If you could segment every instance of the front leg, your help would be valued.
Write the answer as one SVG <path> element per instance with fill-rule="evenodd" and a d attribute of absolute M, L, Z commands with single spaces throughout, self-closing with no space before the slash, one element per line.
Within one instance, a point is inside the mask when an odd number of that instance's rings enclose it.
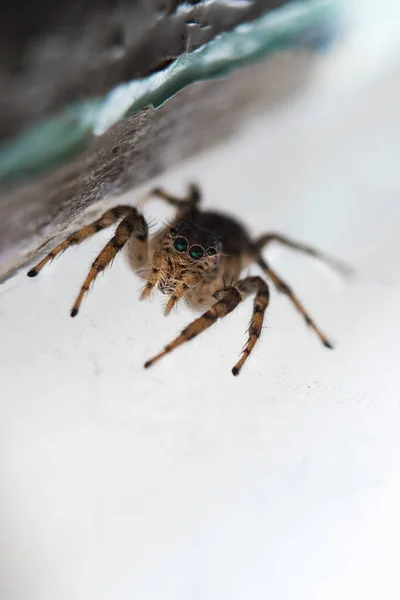
<path fill-rule="evenodd" d="M 115 234 L 102 250 L 93 263 L 78 296 L 70 313 L 71 317 L 75 317 L 78 313 L 82 300 L 89 290 L 90 286 L 94 281 L 99 273 L 105 269 L 112 261 L 132 236 L 133 236 L 147 248 L 148 229 L 147 224 L 143 216 L 134 208 L 130 206 L 130 214 L 123 219 L 116 229 Z"/>
<path fill-rule="evenodd" d="M 206 312 L 201 316 L 188 325 L 176 339 L 165 347 L 161 352 L 145 363 L 144 367 L 148 368 L 161 358 L 172 351 L 179 346 L 190 340 L 215 323 L 220 318 L 224 317 L 235 309 L 242 300 L 241 293 L 234 287 L 228 287 L 220 291 L 219 295 L 220 299 Z"/>
<path fill-rule="evenodd" d="M 250 324 L 248 331 L 248 340 L 243 350 L 240 358 L 232 370 L 233 375 L 237 376 L 245 362 L 248 358 L 256 343 L 261 335 L 265 312 L 268 306 L 270 297 L 268 285 L 263 279 L 257 276 L 250 276 L 238 282 L 237 287 L 244 296 L 254 293 L 256 293 L 253 306 L 253 311 Z"/>
<path fill-rule="evenodd" d="M 130 206 L 122 205 L 113 208 L 107 211 L 98 219 L 92 223 L 74 232 L 65 240 L 59 244 L 34 267 L 26 274 L 30 277 L 34 277 L 37 276 L 44 266 L 66 250 L 71 246 L 78 245 L 87 239 L 130 214 L 138 214 L 135 208 Z"/>

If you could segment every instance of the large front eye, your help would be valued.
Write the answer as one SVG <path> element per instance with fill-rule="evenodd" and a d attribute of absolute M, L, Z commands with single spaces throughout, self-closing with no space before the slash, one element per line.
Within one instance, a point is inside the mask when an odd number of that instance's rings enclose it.
<path fill-rule="evenodd" d="M 189 253 L 190 257 L 196 260 L 197 260 L 201 259 L 204 255 L 204 250 L 201 246 L 197 245 L 191 246 Z"/>
<path fill-rule="evenodd" d="M 188 246 L 187 240 L 186 239 L 182 237 L 179 237 L 175 239 L 174 244 L 175 249 L 179 252 L 185 252 Z"/>

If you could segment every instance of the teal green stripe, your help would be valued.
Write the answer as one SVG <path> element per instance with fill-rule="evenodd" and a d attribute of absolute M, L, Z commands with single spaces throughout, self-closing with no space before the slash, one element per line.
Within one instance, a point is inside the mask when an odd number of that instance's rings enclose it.
<path fill-rule="evenodd" d="M 56 116 L 39 122 L 32 128 L 0 148 L 0 183 L 7 183 L 33 176 L 37 176 L 64 163 L 84 150 L 94 135 L 99 135 L 121 119 L 131 115 L 147 106 L 157 108 L 180 91 L 192 83 L 221 76 L 232 70 L 256 61 L 277 50 L 295 45 L 310 44 L 310 32 L 334 26 L 338 12 L 338 3 L 333 0 L 295 0 L 290 4 L 271 12 L 257 20 L 237 26 L 234 30 L 219 35 L 207 44 L 191 53 L 182 55 L 162 72 L 156 73 L 146 78 L 117 86 L 103 98 L 77 103 Z"/>

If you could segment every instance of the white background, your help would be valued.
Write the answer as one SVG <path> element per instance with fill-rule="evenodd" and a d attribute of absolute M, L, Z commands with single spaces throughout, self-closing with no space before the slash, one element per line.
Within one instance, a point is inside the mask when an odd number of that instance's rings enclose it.
<path fill-rule="evenodd" d="M 227 210 L 243 218 L 255 236 L 269 229 L 285 232 L 343 258 L 358 269 L 357 278 L 345 282 L 314 260 L 272 247 L 269 260 L 297 292 L 321 327 L 338 345 L 333 352 L 323 348 L 286 299 L 273 292 L 262 339 L 238 378 L 230 373 L 244 343 L 252 302 L 243 303 L 233 314 L 146 372 L 141 364 L 172 339 L 193 316 L 184 306 L 166 319 L 162 313 L 163 298 L 157 295 L 147 304 L 137 300 L 141 284 L 120 256 L 93 288 L 76 319 L 70 319 L 69 310 L 91 262 L 109 236 L 109 231 L 66 253 L 32 281 L 21 273 L 0 287 L 1 372 L 0 465 L 0 576 L 1 598 L 9 600 L 243 599 L 399 598 L 400 480 L 400 282 L 399 69 L 393 62 L 358 80 L 357 60 L 346 61 L 346 83 L 340 78 L 342 54 L 322 65 L 310 93 L 249 124 L 234 141 L 172 171 L 158 182 L 178 194 L 192 178 L 202 183 L 206 206 Z M 146 206 L 146 215 L 162 219 L 168 214 L 157 201 Z"/>

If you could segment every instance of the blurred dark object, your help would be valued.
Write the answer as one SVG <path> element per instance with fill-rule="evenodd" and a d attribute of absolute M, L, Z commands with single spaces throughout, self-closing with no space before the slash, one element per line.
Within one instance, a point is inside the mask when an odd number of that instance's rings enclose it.
<path fill-rule="evenodd" d="M 258 17 L 289 2 L 285 0 L 215 0 L 211 2 L 183 2 L 154 0 L 83 2 L 76 1 L 36 4 L 16 0 L 12 5 L 0 9 L 0 135 L 3 139 L 3 158 L 8 159 L 13 142 L 18 136 L 22 141 L 22 156 L 28 147 L 29 128 L 42 120 L 44 125 L 86 99 L 101 98 L 117 84 L 145 76 L 162 69 L 177 57 L 200 46 L 221 32 L 228 31 L 238 24 Z M 116 123 L 101 136 L 91 135 L 82 147 L 57 163 L 57 168 L 49 166 L 44 174 L 34 173 L 31 177 L 4 183 L 0 189 L 0 280 L 8 277 L 50 241 L 54 239 L 88 208 L 107 196 L 114 196 L 139 186 L 185 158 L 224 140 L 235 133 L 246 116 L 290 97 L 307 81 L 315 53 L 297 50 L 280 53 L 214 80 L 191 85 L 167 101 L 156 110 L 145 108 Z M 63 140 L 46 144 L 44 135 L 37 148 L 55 155 L 59 153 Z M 22 165 L 18 159 L 15 163 L 16 175 L 20 176 Z M 297 25 L 289 25 L 289 40 Z"/>
<path fill-rule="evenodd" d="M 128 191 L 154 177 L 170 166 L 235 134 L 246 116 L 256 114 L 292 95 L 306 84 L 314 56 L 311 52 L 278 54 L 255 65 L 234 72 L 223 78 L 190 86 L 156 110 L 145 109 L 113 126 L 108 132 L 93 140 L 88 149 L 76 159 L 37 181 L 21 185 L 0 196 L 0 279 L 10 275 L 33 255 L 40 246 L 52 241 L 87 208 L 105 197 Z"/>
<path fill-rule="evenodd" d="M 266 12 L 285 4 L 289 0 L 255 0 L 246 2 L 237 0 L 206 2 L 180 2 L 168 0 L 98 0 L 94 2 L 79 0 L 60 0 L 56 2 L 43 2 L 22 0 L 1 4 L 0 13 L 0 141 L 14 135 L 38 119 L 53 113 L 76 101 L 102 95 L 119 83 L 142 77 L 163 68 L 184 52 L 189 52 L 210 40 L 218 33 L 229 30 L 239 23 L 254 19 Z"/>

